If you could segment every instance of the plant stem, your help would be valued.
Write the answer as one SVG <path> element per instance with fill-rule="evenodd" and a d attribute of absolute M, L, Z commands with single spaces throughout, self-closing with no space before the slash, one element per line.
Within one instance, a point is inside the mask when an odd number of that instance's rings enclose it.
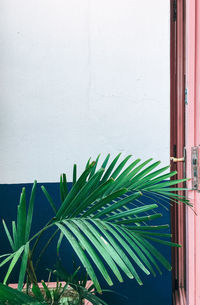
<path fill-rule="evenodd" d="M 58 232 L 59 230 L 58 228 L 54 233 L 49 239 L 42 249 L 39 255 L 35 265 L 35 269 L 36 271 L 39 261 L 40 263 L 41 258 L 45 252 L 51 242 Z"/>
<path fill-rule="evenodd" d="M 45 225 L 43 229 L 42 229 L 32 237 L 30 241 L 34 239 L 37 235 L 39 235 L 34 244 L 31 252 L 31 259 L 32 257 L 34 252 L 37 246 L 42 235 L 45 230 L 46 232 L 46 228 L 48 228 L 50 224 L 51 224 L 54 219 L 53 217 L 52 219 L 48 221 L 46 225 Z"/>
<path fill-rule="evenodd" d="M 30 282 L 36 284 L 37 286 L 37 279 L 33 265 L 31 258 L 31 254 L 29 251 L 28 261 L 27 268 L 28 280 L 30 280 Z"/>

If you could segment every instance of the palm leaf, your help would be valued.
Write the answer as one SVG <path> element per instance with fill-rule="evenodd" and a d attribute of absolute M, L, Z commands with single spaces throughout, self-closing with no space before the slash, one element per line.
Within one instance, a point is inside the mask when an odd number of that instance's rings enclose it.
<path fill-rule="evenodd" d="M 101 177 L 104 170 L 103 169 L 99 169 L 92 177 L 81 189 L 74 199 L 73 200 L 71 204 L 72 208 L 71 213 L 70 212 L 71 217 L 75 217 L 74 216 L 79 214 L 82 209 L 84 202 L 87 197 L 92 191 L 95 187 L 95 189 L 99 182 Z M 68 214 L 70 211 L 71 210 L 68 210 Z"/>
<path fill-rule="evenodd" d="M 21 247 L 15 252 L 13 256 L 7 272 L 4 278 L 3 284 L 4 283 L 5 285 L 12 271 L 19 259 L 21 255 L 24 250 L 24 246 Z"/>
<path fill-rule="evenodd" d="M 74 221 L 79 227 L 82 231 L 83 233 L 86 232 L 88 237 L 93 244 L 97 251 L 99 251 L 100 254 L 109 265 L 112 269 L 113 272 L 117 278 L 120 282 L 123 282 L 123 280 L 119 270 L 116 264 L 112 258 L 110 254 L 105 248 L 106 246 L 105 240 L 102 239 L 101 236 L 94 234 L 94 231 L 89 228 L 88 227 L 84 221 L 78 221 L 78 224 L 74 219 Z M 112 284 L 111 282 L 110 284 Z"/>
<path fill-rule="evenodd" d="M 95 164 L 92 169 L 89 176 L 89 179 L 91 179 L 91 178 L 95 173 L 99 158 L 100 158 L 100 154 L 99 154 L 96 159 L 95 162 Z"/>
<path fill-rule="evenodd" d="M 18 206 L 17 219 L 17 248 L 18 248 L 25 243 L 25 239 L 26 225 L 26 197 L 25 188 L 23 188 L 22 191 L 20 198 L 20 202 Z"/>
<path fill-rule="evenodd" d="M 108 168 L 105 172 L 103 177 L 101 181 L 101 183 L 104 183 L 110 176 L 112 172 L 112 171 L 114 168 L 118 160 L 121 155 L 121 153 L 117 155 L 112 162 Z"/>
<path fill-rule="evenodd" d="M 113 283 L 110 277 L 97 253 L 91 245 L 91 244 L 88 240 L 84 235 L 80 233 L 80 231 L 76 225 L 72 222 L 67 222 L 63 221 L 68 228 L 76 237 L 80 244 L 85 250 L 91 258 L 96 265 L 99 270 L 109 285 L 112 285 Z"/>
<path fill-rule="evenodd" d="M 46 189 L 42 184 L 41 188 L 45 196 L 49 203 L 52 208 L 52 209 L 56 215 L 57 211 L 56 206 L 52 198 L 48 192 L 47 191 Z"/>
<path fill-rule="evenodd" d="M 177 172 L 163 174 L 169 167 L 165 167 L 155 170 L 160 163 L 159 161 L 149 165 L 152 159 L 147 160 L 138 165 L 141 159 L 137 159 L 125 168 L 126 163 L 130 160 L 131 156 L 127 156 L 115 169 L 115 166 L 121 155 L 117 155 L 108 167 L 107 171 L 101 170 L 98 172 L 97 165 L 100 156 L 97 157 L 95 165 L 90 172 L 89 162 L 85 168 L 90 174 L 72 200 L 67 199 L 69 204 L 64 212 L 65 218 L 62 222 L 62 228 L 67 229 L 76 241 L 84 250 L 81 257 L 82 263 L 86 253 L 93 261 L 102 260 L 103 268 L 107 270 L 106 262 L 109 260 L 112 272 L 120 279 L 118 267 L 126 273 L 129 277 L 134 276 L 139 283 L 142 283 L 129 259 L 130 255 L 135 264 L 139 264 L 141 268 L 155 275 L 152 263 L 160 273 L 161 272 L 156 260 L 162 264 L 165 268 L 170 269 L 170 265 L 162 255 L 149 241 L 160 243 L 169 246 L 179 246 L 161 238 L 169 238 L 171 234 L 165 233 L 155 233 L 154 230 L 168 229 L 168 225 L 149 226 L 145 224 L 163 215 L 154 211 L 159 206 L 156 204 L 145 204 L 137 199 L 143 196 L 143 190 L 149 194 L 150 199 L 154 200 L 155 195 L 159 195 L 168 200 L 172 199 L 181 202 L 187 203 L 184 198 L 174 196 L 169 187 L 187 180 L 185 179 L 170 181 L 163 180 L 174 176 Z M 104 161 L 102 167 L 108 165 L 109 154 Z M 84 265 L 87 271 L 92 267 L 87 265 L 88 261 L 84 261 Z M 162 204 L 162 197 L 156 197 L 156 202 Z M 136 204 L 136 208 L 131 208 L 126 205 L 131 204 Z M 155 214 L 144 215 L 152 210 Z M 103 274 L 109 283 L 108 274 Z M 179 189 L 178 187 L 173 187 L 173 191 Z M 140 227 L 138 223 L 146 223 Z M 94 247 L 97 252 L 91 251 Z M 114 179 L 111 183 L 110 176 Z M 56 225 L 61 226 L 56 221 Z"/>
<path fill-rule="evenodd" d="M 76 253 L 81 261 L 83 265 L 86 269 L 90 277 L 98 291 L 101 291 L 100 285 L 98 280 L 96 276 L 93 268 L 87 257 L 84 252 L 82 248 L 75 237 L 62 225 L 62 224 L 58 223 L 56 224 L 66 238 L 69 242 Z"/>
<path fill-rule="evenodd" d="M 110 156 L 110 154 L 108 154 L 103 162 L 101 167 L 105 169 L 109 160 Z"/>
<path fill-rule="evenodd" d="M 28 241 L 31 229 L 33 215 L 33 211 L 34 207 L 35 197 L 36 191 L 37 181 L 34 181 L 34 182 L 31 193 L 30 197 L 28 210 L 26 224 L 26 228 L 25 239 L 26 243 Z"/>
<path fill-rule="evenodd" d="M 73 199 L 84 185 L 86 184 L 86 180 L 92 169 L 92 168 L 95 164 L 95 162 L 92 162 L 86 169 L 77 181 L 78 182 L 75 182 L 71 190 L 68 195 L 63 202 L 56 215 L 57 220 L 58 219 L 62 218 L 66 216 L 68 211 L 70 208 L 70 204 Z"/>
<path fill-rule="evenodd" d="M 4 228 L 5 231 L 9 242 L 12 249 L 14 252 L 14 247 L 15 249 L 14 244 L 14 243 L 11 236 L 6 224 L 4 220 L 4 218 L 2 221 Z"/>
<path fill-rule="evenodd" d="M 28 259 L 29 249 L 29 243 L 26 243 L 24 250 L 23 256 L 22 259 L 20 271 L 18 285 L 18 290 L 20 291 L 22 290 L 25 276 Z"/>
<path fill-rule="evenodd" d="M 147 274 L 156 275 L 156 270 L 161 274 L 161 266 L 171 271 L 171 266 L 164 256 L 154 247 L 157 242 L 169 247 L 180 246 L 169 241 L 170 235 L 168 231 L 160 234 L 160 230 L 168 229 L 169 226 L 161 223 L 157 226 L 148 222 L 163 217 L 161 213 L 156 211 L 158 205 L 163 206 L 172 203 L 190 204 L 188 200 L 174 192 L 187 189 L 176 185 L 188 179 L 170 180 L 177 172 L 167 172 L 169 167 L 158 168 L 160 161 L 151 163 L 152 158 L 140 163 L 140 159 L 131 160 L 130 154 L 117 165 L 121 154 L 117 155 L 109 165 L 110 155 L 109 153 L 101 165 L 100 160 L 100 154 L 92 164 L 89 159 L 82 174 L 78 178 L 75 164 L 73 171 L 73 186 L 69 192 L 67 188 L 66 175 L 62 175 L 60 181 L 61 206 L 57 210 L 51 196 L 43 186 L 42 189 L 56 216 L 39 232 L 32 237 L 31 241 L 39 236 L 50 227 L 56 226 L 56 230 L 61 230 L 57 245 L 57 253 L 64 237 L 67 240 L 81 261 L 98 292 L 102 291 L 96 273 L 97 268 L 108 284 L 112 286 L 112 275 L 116 276 L 119 281 L 123 281 L 121 271 L 130 278 L 134 278 L 141 285 L 143 280 L 139 276 L 135 266 Z M 7 237 L 14 252 L 3 260 L 0 267 L 11 260 L 6 276 L 6 280 L 23 252 L 19 289 L 22 285 L 27 258 L 28 246 L 25 246 L 28 236 L 21 226 L 27 225 L 29 233 L 32 219 L 33 199 L 29 203 L 28 216 L 26 220 L 25 190 L 23 190 L 18 210 L 17 226 L 12 222 L 12 237 L 4 221 L 4 227 Z M 35 184 L 31 195 L 34 199 L 35 189 Z M 146 205 L 147 200 L 152 200 Z M 141 198 L 146 199 L 144 203 Z"/>
<path fill-rule="evenodd" d="M 74 164 L 73 171 L 73 186 L 76 182 L 77 180 L 77 166 L 78 165 Z"/>

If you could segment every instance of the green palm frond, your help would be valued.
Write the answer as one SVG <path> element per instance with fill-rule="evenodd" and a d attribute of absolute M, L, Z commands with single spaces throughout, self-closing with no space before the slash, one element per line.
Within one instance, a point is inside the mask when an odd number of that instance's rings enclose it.
<path fill-rule="evenodd" d="M 160 271 L 160 269 L 155 261 L 157 261 L 170 271 L 172 267 L 150 242 L 155 242 L 170 246 L 180 246 L 168 241 L 171 236 L 169 233 L 158 233 L 157 230 L 169 227 L 164 225 L 152 226 L 147 225 L 148 222 L 163 216 L 155 211 L 159 204 L 162 204 L 164 198 L 169 203 L 171 199 L 177 203 L 182 202 L 189 204 L 185 198 L 178 197 L 172 192 L 170 187 L 187 180 L 188 179 L 174 180 L 165 180 L 177 174 L 174 172 L 164 174 L 169 168 L 169 166 L 157 169 L 160 164 L 160 160 L 151 164 L 152 158 L 146 161 L 141 163 L 139 158 L 131 162 L 131 156 L 127 156 L 117 167 L 116 165 L 120 155 L 119 155 L 108 165 L 109 156 L 109 154 L 104 161 L 102 167 L 98 168 L 97 164 L 99 160 L 99 155 L 94 164 L 87 162 L 86 169 L 77 182 L 82 185 L 76 193 L 76 184 L 74 184 L 72 190 L 73 196 L 65 198 L 65 202 L 63 202 L 57 212 L 55 224 L 61 231 L 78 255 L 85 268 L 98 289 L 100 289 L 93 265 L 98 269 L 108 284 L 112 284 L 111 275 L 107 272 L 109 266 L 119 281 L 123 281 L 122 274 L 125 273 L 130 279 L 134 277 L 139 284 L 143 283 L 133 265 L 136 265 L 147 274 L 151 273 L 155 275 L 155 270 L 154 266 Z M 146 196 L 146 193 L 153 201 L 156 195 L 156 204 L 145 204 L 138 200 L 139 197 Z M 138 242 L 142 244 L 142 249 L 138 250 Z M 127 166 L 127 161 L 131 163 Z M 176 186 L 175 190 L 180 189 Z M 84 174 L 84 183 L 82 178 Z M 107 165 L 109 169 L 105 169 Z"/>
<path fill-rule="evenodd" d="M 109 164 L 110 156 L 109 153 L 99 168 L 98 167 L 100 156 L 93 162 L 88 161 L 85 169 L 81 175 L 77 178 L 77 166 L 73 170 L 73 184 L 70 192 L 67 187 L 66 174 L 62 175 L 60 181 L 60 193 L 61 203 L 59 207 L 54 202 L 46 189 L 42 187 L 43 192 L 55 214 L 54 218 L 37 234 L 28 240 L 23 228 L 19 229 L 19 224 L 25 226 L 25 220 L 19 217 L 25 216 L 25 197 L 22 196 L 18 210 L 19 216 L 17 226 L 13 222 L 13 237 L 9 232 L 4 222 L 4 227 L 11 246 L 15 254 L 20 245 L 24 246 L 23 250 L 23 267 L 26 256 L 27 243 L 36 238 L 50 227 L 54 227 L 61 232 L 58 240 L 57 251 L 59 251 L 61 243 L 64 237 L 72 247 L 82 263 L 99 293 L 101 289 L 96 272 L 97 268 L 109 286 L 113 284 L 113 275 L 122 283 L 124 274 L 130 278 L 134 278 L 141 286 L 142 280 L 138 270 L 142 270 L 146 275 L 151 274 L 155 276 L 157 271 L 161 273 L 161 266 L 171 271 L 171 266 L 160 252 L 155 248 L 155 243 L 161 243 L 167 246 L 180 246 L 170 242 L 170 233 L 160 233 L 160 230 L 170 227 L 161 222 L 160 225 L 151 225 L 151 221 L 161 218 L 162 214 L 157 211 L 158 205 L 172 202 L 190 205 L 189 201 L 172 191 L 185 190 L 181 184 L 181 189 L 176 185 L 187 181 L 187 179 L 173 180 L 167 180 L 177 174 L 168 172 L 169 166 L 160 168 L 160 161 L 153 163 L 151 158 L 143 162 L 139 159 L 131 161 L 130 154 L 119 163 L 120 153 Z M 12 253 L 3 262 L 13 259 Z M 145 204 L 142 199 L 149 203 Z"/>
<path fill-rule="evenodd" d="M 18 289 L 21 290 L 22 288 L 25 276 L 27 263 L 28 259 L 29 249 L 29 241 L 32 222 L 34 205 L 36 189 L 37 182 L 35 181 L 33 185 L 28 206 L 28 211 L 26 212 L 27 205 L 26 200 L 26 191 L 23 187 L 21 194 L 19 204 L 17 208 L 17 222 L 13 221 L 12 224 L 12 237 L 4 220 L 3 221 L 3 225 L 9 242 L 13 252 L 8 258 L 3 260 L 0 264 L 0 267 L 4 265 L 7 261 L 7 259 L 12 259 L 9 267 L 4 279 L 4 283 L 6 283 L 14 267 L 20 258 L 23 253 L 23 259 L 22 257 L 20 272 L 19 276 Z"/>

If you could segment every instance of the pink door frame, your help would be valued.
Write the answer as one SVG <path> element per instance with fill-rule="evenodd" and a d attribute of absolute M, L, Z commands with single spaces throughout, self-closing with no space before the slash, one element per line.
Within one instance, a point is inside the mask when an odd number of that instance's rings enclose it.
<path fill-rule="evenodd" d="M 171 0 L 171 76 L 170 80 L 171 88 L 171 100 L 170 104 L 171 114 L 171 134 L 170 155 L 171 157 L 182 158 L 184 154 L 185 140 L 185 2 L 182 0 L 176 0 L 178 1 Z M 182 248 L 172 248 L 172 263 L 173 267 L 172 272 L 173 302 L 175 304 L 185 304 L 186 300 L 185 293 L 185 288 L 186 270 L 185 265 L 186 257 L 186 247 L 185 242 L 186 238 L 185 233 L 185 205 L 174 205 L 171 209 L 171 228 L 173 236 L 173 241 L 182 245 Z M 177 175 L 176 179 L 182 179 L 185 173 L 184 168 L 184 162 L 176 162 L 171 161 L 171 171 L 177 170 Z M 181 191 L 179 195 L 182 195 Z"/>
<path fill-rule="evenodd" d="M 192 177 L 191 154 L 192 147 L 199 147 L 199 158 L 200 156 L 200 0 L 176 0 L 177 8 L 177 18 L 174 22 L 174 5 L 175 1 L 171 0 L 171 157 L 176 153 L 178 158 L 183 157 L 183 147 L 186 146 L 186 159 L 185 164 L 187 177 Z M 192 189 L 192 179 L 187 184 L 188 190 L 187 195 L 193 205 L 194 212 L 191 208 L 185 209 L 181 206 L 172 208 L 172 231 L 175 241 L 183 245 L 182 250 L 172 252 L 173 276 L 173 299 L 174 305 L 200 305 L 200 191 Z M 178 171 L 178 178 L 182 178 L 184 174 L 184 164 L 181 161 L 177 164 L 171 163 L 171 169 Z M 184 102 L 184 90 L 187 89 L 187 103 Z"/>
<path fill-rule="evenodd" d="M 186 163 L 187 171 L 187 176 L 191 178 L 191 147 L 200 145 L 200 0 L 186 0 L 186 85 L 188 93 L 188 103 L 186 107 L 186 141 L 187 159 Z M 187 209 L 186 232 L 187 251 L 186 260 L 187 275 L 186 278 L 186 286 L 187 305 L 200 305 L 200 193 L 196 190 L 190 190 L 188 193 L 188 197 L 193 204 L 194 210 L 197 215 L 190 209 Z M 188 181 L 188 188 L 192 189 L 192 182 Z"/>

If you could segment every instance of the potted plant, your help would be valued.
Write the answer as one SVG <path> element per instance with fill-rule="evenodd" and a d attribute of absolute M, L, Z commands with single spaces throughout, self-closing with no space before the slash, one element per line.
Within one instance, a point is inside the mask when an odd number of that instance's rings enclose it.
<path fill-rule="evenodd" d="M 1 255 L 0 268 L 7 263 L 9 264 L 3 283 L 0 287 L 0 292 L 9 288 L 5 285 L 9 282 L 9 277 L 15 265 L 20 262 L 20 268 L 17 294 L 19 295 L 26 283 L 28 288 L 31 284 L 38 288 L 37 276 L 35 269 L 34 253 L 41 239 L 47 230 L 54 229 L 50 239 L 45 242 L 39 256 L 39 260 L 53 239 L 57 237 L 57 253 L 59 253 L 62 240 L 66 239 L 71 246 L 86 270 L 97 292 L 101 294 L 102 290 L 95 270 L 97 269 L 109 285 L 113 284 L 112 277 L 114 276 L 121 282 L 123 281 L 122 272 L 130 278 L 134 278 L 138 284 L 142 286 L 142 280 L 134 266 L 135 264 L 146 274 L 156 275 L 156 271 L 161 272 L 159 264 L 171 271 L 171 265 L 157 249 L 154 244 L 159 243 L 169 246 L 180 246 L 169 241 L 170 234 L 160 232 L 170 226 L 165 224 L 151 225 L 151 221 L 163 215 L 156 210 L 159 204 L 172 202 L 190 205 L 188 200 L 173 191 L 186 190 L 175 185 L 188 179 L 174 180 L 170 181 L 169 178 L 175 176 L 177 172 L 168 172 L 169 166 L 159 168 L 161 161 L 153 162 L 151 158 L 142 163 L 140 159 L 131 161 L 131 154 L 119 162 L 120 153 L 109 163 L 110 155 L 109 153 L 98 169 L 99 157 L 93 162 L 88 161 L 82 174 L 77 179 L 77 166 L 73 166 L 73 186 L 69 191 L 65 173 L 60 176 L 60 193 L 61 201 L 58 207 L 45 187 L 42 185 L 42 190 L 55 214 L 36 234 L 30 235 L 31 229 L 37 181 L 34 182 L 28 206 L 26 200 L 26 191 L 23 187 L 17 211 L 17 221 L 12 221 L 12 233 L 3 219 L 3 225 L 13 253 Z M 139 199 L 143 198 L 150 198 L 155 203 L 145 204 Z"/>
<path fill-rule="evenodd" d="M 61 262 L 58 258 L 56 265 L 56 270 L 50 270 L 50 274 L 56 274 L 56 282 L 50 282 L 50 276 L 47 284 L 43 281 L 40 283 L 34 284 L 28 287 L 27 285 L 23 288 L 23 292 L 16 291 L 17 287 L 17 284 L 11 284 L 7 286 L 0 284 L 0 304 L 19 305 L 25 304 L 62 305 L 97 305 L 101 304 L 107 305 L 107 303 L 100 299 L 96 294 L 96 290 L 92 282 L 88 280 L 88 276 L 87 272 L 80 271 L 80 265 L 71 275 L 66 271 Z"/>

